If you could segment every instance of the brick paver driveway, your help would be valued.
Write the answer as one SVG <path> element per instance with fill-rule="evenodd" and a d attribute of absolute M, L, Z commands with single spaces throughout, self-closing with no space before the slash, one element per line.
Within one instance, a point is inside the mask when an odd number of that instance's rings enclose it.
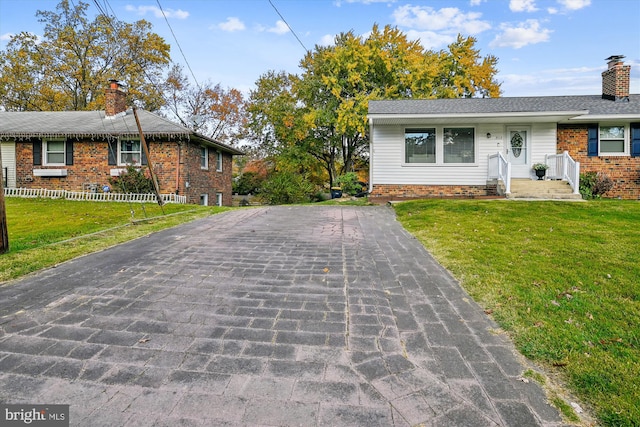
<path fill-rule="evenodd" d="M 525 426 L 562 424 L 556 410 L 547 404 L 539 386 L 518 380 L 524 368 L 512 352 L 511 345 L 443 268 L 397 223 L 390 207 L 271 207 L 228 212 L 165 231 L 60 265 L 0 288 L 0 400 L 5 403 L 70 403 L 71 425 L 92 426 L 198 425 L 407 426 Z"/>

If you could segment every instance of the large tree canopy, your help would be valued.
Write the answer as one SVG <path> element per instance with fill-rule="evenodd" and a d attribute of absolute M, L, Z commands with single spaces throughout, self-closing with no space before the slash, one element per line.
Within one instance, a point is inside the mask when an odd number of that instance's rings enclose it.
<path fill-rule="evenodd" d="M 271 73 L 264 74 L 256 83 L 257 89 L 250 94 L 249 105 L 250 122 L 258 144 L 273 151 L 275 146 L 282 152 L 306 153 L 322 163 L 331 185 L 338 176 L 351 171 L 358 160 L 366 161 L 368 157 L 368 127 L 366 118 L 369 100 L 382 99 L 481 97 L 496 97 L 500 95 L 500 85 L 495 81 L 497 58 L 490 55 L 483 58 L 475 47 L 476 39 L 461 36 L 444 51 L 425 50 L 417 41 L 411 41 L 397 28 L 386 26 L 382 29 L 375 25 L 368 37 L 358 37 L 351 31 L 337 36 L 333 46 L 316 46 L 314 50 L 307 53 L 300 64 L 302 71 L 300 76 Z"/>
<path fill-rule="evenodd" d="M 219 85 L 208 82 L 195 86 L 190 83 L 179 65 L 175 65 L 170 69 L 164 88 L 166 103 L 163 113 L 168 117 L 197 132 L 210 137 L 222 143 L 235 144 L 243 135 L 245 128 L 244 96 L 239 90 L 231 88 L 226 90 Z"/>
<path fill-rule="evenodd" d="M 37 11 L 38 20 L 45 25 L 42 39 L 25 32 L 13 36 L 4 51 L 0 52 L 0 104 L 6 111 L 47 110 L 90 110 L 103 108 L 105 83 L 110 79 L 121 80 L 128 88 L 129 94 L 146 109 L 156 110 L 163 104 L 161 91 L 158 86 L 169 63 L 170 46 L 159 36 L 151 31 L 151 24 L 143 20 L 131 24 L 118 21 L 111 17 L 99 15 L 91 22 L 86 16 L 88 4 L 78 1 L 61 0 L 55 11 Z"/>

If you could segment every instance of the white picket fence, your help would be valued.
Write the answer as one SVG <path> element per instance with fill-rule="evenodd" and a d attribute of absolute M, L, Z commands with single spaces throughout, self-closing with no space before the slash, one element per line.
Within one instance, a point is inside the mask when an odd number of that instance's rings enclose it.
<path fill-rule="evenodd" d="M 70 200 L 124 202 L 157 203 L 157 199 L 155 194 L 133 194 L 102 192 L 86 192 L 61 190 L 22 188 L 4 188 L 4 197 L 43 198 L 63 199 Z M 164 203 L 186 204 L 187 200 L 186 196 L 173 194 L 160 194 Z"/>

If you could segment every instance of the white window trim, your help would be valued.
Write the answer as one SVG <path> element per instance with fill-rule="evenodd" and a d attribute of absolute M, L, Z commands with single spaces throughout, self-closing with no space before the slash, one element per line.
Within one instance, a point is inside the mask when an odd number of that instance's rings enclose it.
<path fill-rule="evenodd" d="M 66 166 L 66 139 L 62 138 L 51 138 L 43 140 L 42 149 L 42 166 Z M 62 152 L 63 156 L 63 162 L 48 162 L 48 154 L 47 148 L 48 142 L 63 142 L 63 148 Z"/>
<path fill-rule="evenodd" d="M 208 194 L 205 193 L 200 195 L 200 199 L 201 201 L 203 206 L 208 206 L 209 202 L 208 201 Z"/>
<path fill-rule="evenodd" d="M 609 157 L 630 157 L 630 123 L 599 123 L 597 133 L 598 131 L 598 156 Z M 607 152 L 601 150 L 602 144 L 601 145 L 602 140 L 600 136 L 600 131 L 601 127 L 622 127 L 624 130 L 623 142 L 624 152 Z"/>
<path fill-rule="evenodd" d="M 223 197 L 223 193 L 219 192 L 217 192 L 216 195 L 216 206 L 222 207 Z"/>
<path fill-rule="evenodd" d="M 218 172 L 222 172 L 223 170 L 223 160 L 222 153 L 221 151 L 217 151 L 216 154 L 216 171 Z"/>
<path fill-rule="evenodd" d="M 200 168 L 203 170 L 208 170 L 209 168 L 208 159 L 209 155 L 209 151 L 208 147 L 204 146 L 201 146 L 200 149 L 201 149 L 200 154 Z M 204 150 L 204 166 L 202 163 L 202 150 Z"/>
<path fill-rule="evenodd" d="M 140 142 L 140 161 L 132 165 L 138 167 L 142 167 L 142 161 L 143 151 L 142 142 L 137 138 L 122 138 L 124 139 L 119 138 L 117 142 L 117 166 L 127 166 L 132 163 L 125 163 L 121 162 L 122 155 L 121 142 L 125 141 Z M 130 152 L 133 153 L 135 152 Z"/>
<path fill-rule="evenodd" d="M 403 143 L 401 165 L 405 167 L 477 167 L 478 163 L 479 143 L 477 131 L 477 127 L 473 125 L 462 125 L 419 125 L 404 127 L 402 131 L 402 145 Z M 470 163 L 444 163 L 444 128 L 472 128 L 474 131 L 474 162 Z M 406 142 L 405 137 L 407 129 L 425 129 L 428 128 L 435 128 L 436 138 L 436 159 L 435 163 L 406 163 Z"/>

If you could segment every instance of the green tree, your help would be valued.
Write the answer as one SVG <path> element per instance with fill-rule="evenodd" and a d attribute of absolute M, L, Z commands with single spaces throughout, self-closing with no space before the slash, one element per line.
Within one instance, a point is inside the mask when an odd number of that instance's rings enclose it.
<path fill-rule="evenodd" d="M 307 53 L 300 64 L 302 71 L 300 76 L 271 72 L 264 75 L 257 82 L 257 89 L 250 94 L 248 111 L 253 140 L 267 151 L 279 146 L 281 152 L 305 153 L 323 167 L 332 186 L 337 177 L 353 171 L 355 163 L 366 163 L 368 156 L 368 126 L 366 118 L 370 99 L 446 98 L 481 96 L 496 97 L 500 95 L 500 86 L 495 80 L 497 59 L 490 55 L 483 58 L 475 47 L 476 39 L 461 36 L 444 51 L 425 50 L 417 41 L 411 41 L 397 28 L 386 26 L 382 29 L 375 25 L 368 37 L 358 37 L 351 31 L 337 36 L 333 46 L 316 46 L 314 50 Z"/>
<path fill-rule="evenodd" d="M 104 102 L 104 86 L 109 79 L 116 79 L 125 83 L 131 96 L 148 110 L 158 110 L 163 103 L 162 94 L 155 83 L 160 82 L 168 66 L 170 46 L 159 36 L 151 31 L 151 24 L 143 20 L 131 24 L 118 21 L 113 17 L 101 15 L 90 21 L 86 15 L 88 4 L 80 1 L 61 0 L 54 11 L 39 11 L 35 14 L 44 25 L 43 37 L 38 41 L 34 35 L 24 32 L 12 37 L 4 51 L 0 52 L 0 103 L 7 111 L 46 110 L 90 110 L 103 108 Z"/>
<path fill-rule="evenodd" d="M 165 85 L 165 92 L 167 103 L 164 113 L 169 118 L 176 119 L 183 125 L 197 132 L 210 137 L 220 142 L 235 145 L 244 135 L 246 116 L 244 112 L 245 104 L 244 96 L 239 90 L 231 88 L 225 90 L 219 83 L 215 85 L 208 81 L 198 86 L 192 86 L 179 65 L 174 65 L 169 72 Z"/>

